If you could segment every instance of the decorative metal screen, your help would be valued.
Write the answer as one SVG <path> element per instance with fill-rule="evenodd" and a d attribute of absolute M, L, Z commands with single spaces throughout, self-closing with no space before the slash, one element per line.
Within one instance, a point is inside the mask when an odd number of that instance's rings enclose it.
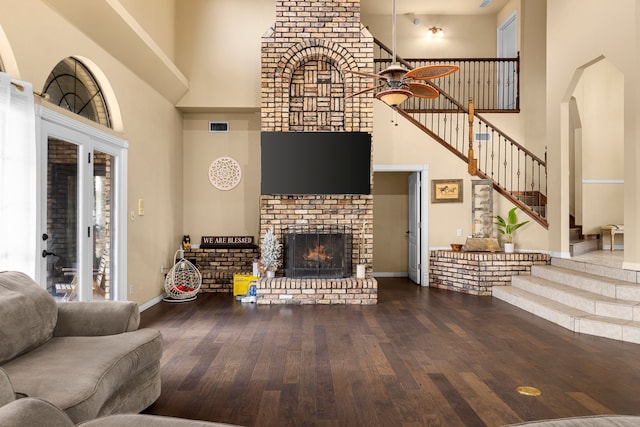
<path fill-rule="evenodd" d="M 294 226 L 285 230 L 285 276 L 293 278 L 342 278 L 352 276 L 352 233 L 345 233 L 345 226 L 330 226 L 326 227 L 306 226 Z"/>

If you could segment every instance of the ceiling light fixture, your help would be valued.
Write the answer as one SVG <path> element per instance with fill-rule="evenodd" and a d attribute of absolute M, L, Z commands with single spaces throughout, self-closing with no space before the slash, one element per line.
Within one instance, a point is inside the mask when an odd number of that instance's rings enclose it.
<path fill-rule="evenodd" d="M 444 32 L 442 28 L 433 26 L 427 29 L 430 33 L 430 36 L 435 36 L 442 37 L 444 36 Z"/>

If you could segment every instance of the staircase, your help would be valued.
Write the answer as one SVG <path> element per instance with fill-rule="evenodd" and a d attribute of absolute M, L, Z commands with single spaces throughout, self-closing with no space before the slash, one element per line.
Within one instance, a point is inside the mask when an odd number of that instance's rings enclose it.
<path fill-rule="evenodd" d="M 428 84 L 435 88 L 441 95 L 436 99 L 421 99 L 413 96 L 396 109 L 398 113 L 466 163 L 472 146 L 475 150 L 474 156 L 477 166 L 477 178 L 492 180 L 494 189 L 542 226 L 548 229 L 546 202 L 547 184 L 546 153 L 542 159 L 507 135 L 483 117 L 479 112 L 518 111 L 517 101 L 514 109 L 496 109 L 496 105 L 489 102 L 486 106 L 476 109 L 471 125 L 469 121 L 468 99 L 460 100 L 462 96 L 496 91 L 496 83 L 483 87 L 483 78 L 470 72 L 461 71 L 450 75 L 458 78 L 448 78 L 443 81 L 429 80 Z M 375 39 L 379 50 L 375 62 L 376 72 L 381 72 L 392 60 L 392 51 Z M 517 65 L 504 67 L 500 59 L 494 59 L 493 70 L 506 68 L 514 73 L 509 79 L 518 82 Z M 408 61 L 396 56 L 395 60 L 406 68 L 411 69 L 426 64 L 421 60 Z M 469 142 L 470 134 L 474 134 L 475 144 Z M 493 99 L 484 95 L 483 100 Z M 516 94 L 514 99 L 518 100 L 520 96 Z"/>
<path fill-rule="evenodd" d="M 583 235 L 581 225 L 576 225 L 573 216 L 570 216 L 570 221 L 569 240 L 570 238 L 569 249 L 570 255 L 573 257 L 577 256 L 600 249 L 601 245 L 600 235 Z"/>
<path fill-rule="evenodd" d="M 579 333 L 609 338 L 625 342 L 640 343 L 640 277 L 637 272 L 610 267 L 595 265 L 568 259 L 552 258 L 551 265 L 539 266 L 532 266 L 531 276 L 513 276 L 511 286 L 493 287 L 493 296 L 572 331 Z"/>

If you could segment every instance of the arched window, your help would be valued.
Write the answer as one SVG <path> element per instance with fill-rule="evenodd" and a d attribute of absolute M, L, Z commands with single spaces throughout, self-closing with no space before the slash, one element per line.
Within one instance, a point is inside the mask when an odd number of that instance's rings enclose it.
<path fill-rule="evenodd" d="M 49 95 L 49 101 L 74 113 L 108 127 L 112 127 L 108 109 L 100 87 L 92 74 L 84 64 L 75 58 L 68 57 L 58 63 L 50 74 L 44 86 L 43 93 Z"/>

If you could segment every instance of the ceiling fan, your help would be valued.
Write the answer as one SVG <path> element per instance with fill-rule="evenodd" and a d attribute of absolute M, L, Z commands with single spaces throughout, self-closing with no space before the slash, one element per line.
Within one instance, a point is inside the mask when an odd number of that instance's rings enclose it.
<path fill-rule="evenodd" d="M 444 77 L 459 70 L 459 66 L 449 65 L 438 65 L 426 66 L 409 70 L 396 62 L 396 15 L 395 0 L 392 0 L 392 64 L 377 74 L 350 70 L 343 71 L 362 76 L 381 80 L 383 82 L 347 96 L 352 97 L 376 90 L 382 89 L 374 96 L 394 108 L 410 97 L 433 99 L 439 96 L 438 91 L 423 81 Z"/>

